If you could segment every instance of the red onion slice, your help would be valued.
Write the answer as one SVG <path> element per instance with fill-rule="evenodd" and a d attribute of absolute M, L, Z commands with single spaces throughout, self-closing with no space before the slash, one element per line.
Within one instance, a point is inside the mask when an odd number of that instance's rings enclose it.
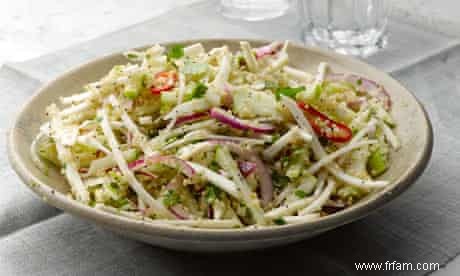
<path fill-rule="evenodd" d="M 130 145 L 132 144 L 133 140 L 133 134 L 131 132 L 127 132 L 127 144 Z"/>
<path fill-rule="evenodd" d="M 263 206 L 267 206 L 269 202 L 271 202 L 273 198 L 273 185 L 270 173 L 269 172 L 262 160 L 258 157 L 257 153 L 250 150 L 244 149 L 239 145 L 233 142 L 227 141 L 212 141 L 211 143 L 219 144 L 228 146 L 229 150 L 244 159 L 254 163 L 256 167 L 255 172 L 260 184 L 261 202 Z"/>
<path fill-rule="evenodd" d="M 275 127 L 269 124 L 254 124 L 238 118 L 230 114 L 222 109 L 213 107 L 210 112 L 210 116 L 215 119 L 236 129 L 245 130 L 251 130 L 255 132 L 262 133 L 268 133 L 274 131 Z"/>
<path fill-rule="evenodd" d="M 136 170 L 141 168 L 145 166 L 145 160 L 143 159 L 138 159 L 133 161 L 129 163 L 128 164 L 128 168 L 132 170 Z"/>
<path fill-rule="evenodd" d="M 245 161 L 241 161 L 237 163 L 239 164 L 238 165 L 240 170 L 243 176 L 246 177 L 250 175 L 254 172 L 257 167 L 255 163 L 253 162 Z"/>
<path fill-rule="evenodd" d="M 277 53 L 278 51 L 282 49 L 283 44 L 280 42 L 276 42 L 257 48 L 254 49 L 256 58 L 257 59 L 259 59 L 265 56 L 269 55 L 273 55 Z"/>
<path fill-rule="evenodd" d="M 224 84 L 224 92 L 228 93 L 232 93 L 234 89 L 234 88 L 230 83 L 226 82 Z"/>
<path fill-rule="evenodd" d="M 354 84 L 358 91 L 365 92 L 381 101 L 384 107 L 388 111 L 391 107 L 391 99 L 388 93 L 384 88 L 384 87 L 378 84 L 375 81 L 353 74 L 335 73 L 331 73 L 326 76 L 326 80 L 331 81 L 343 81 L 348 82 Z"/>
<path fill-rule="evenodd" d="M 209 117 L 209 112 L 205 111 L 207 112 L 198 112 L 182 116 L 181 116 L 176 119 L 175 126 L 197 121 L 202 120 L 208 117 Z"/>
<path fill-rule="evenodd" d="M 189 218 L 190 216 L 190 214 L 184 209 L 182 205 L 177 204 L 177 205 L 172 206 L 168 208 L 171 212 L 172 213 L 173 213 L 176 218 L 184 220 Z"/>
<path fill-rule="evenodd" d="M 128 166 L 131 170 L 136 170 L 146 166 L 149 163 L 159 163 L 174 167 L 178 169 L 183 172 L 186 176 L 191 177 L 195 174 L 195 172 L 192 167 L 185 162 L 185 161 L 174 156 L 166 155 L 168 156 L 154 155 L 141 159 L 139 159 L 129 163 Z"/>
<path fill-rule="evenodd" d="M 211 219 L 213 218 L 213 212 L 214 214 L 213 210 L 213 207 L 210 205 L 208 205 L 207 212 L 207 217 Z"/>
<path fill-rule="evenodd" d="M 89 169 L 87 168 L 79 168 L 78 171 L 80 173 L 87 173 Z"/>
<path fill-rule="evenodd" d="M 136 171 L 136 174 L 142 175 L 150 178 L 151 179 L 155 179 L 159 177 L 147 171 L 143 170 L 138 170 L 140 171 Z"/>

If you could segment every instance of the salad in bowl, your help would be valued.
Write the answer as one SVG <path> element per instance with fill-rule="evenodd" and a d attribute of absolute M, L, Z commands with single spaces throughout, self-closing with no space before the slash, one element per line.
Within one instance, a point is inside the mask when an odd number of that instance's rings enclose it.
<path fill-rule="evenodd" d="M 59 102 L 51 104 L 46 111 L 49 120 L 44 124 L 31 145 L 31 156 L 37 167 L 46 172 L 51 166 L 59 168 L 71 188 L 70 197 L 82 203 L 107 212 L 156 224 L 203 228 L 275 227 L 279 225 L 312 221 L 349 207 L 368 195 L 384 188 L 389 182 L 380 177 L 391 165 L 391 153 L 399 148 L 400 143 L 394 132 L 396 124 L 391 115 L 391 99 L 383 86 L 363 76 L 337 72 L 326 63 L 320 63 L 316 72 L 308 72 L 289 66 L 288 42 L 276 42 L 254 49 L 248 42 L 241 41 L 239 50 L 232 53 L 226 45 L 206 51 L 200 43 L 185 46 L 177 45 L 166 48 L 159 44 L 142 51 L 129 51 L 124 54 L 130 63 L 116 66 L 101 79 L 86 85 L 81 93 L 61 98 Z"/>

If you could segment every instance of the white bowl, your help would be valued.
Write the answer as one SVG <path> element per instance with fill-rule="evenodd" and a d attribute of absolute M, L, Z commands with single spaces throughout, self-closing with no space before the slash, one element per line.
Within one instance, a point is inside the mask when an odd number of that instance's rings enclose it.
<path fill-rule="evenodd" d="M 385 86 L 393 101 L 392 114 L 398 124 L 396 132 L 401 141 L 401 149 L 397 152 L 393 152 L 391 167 L 381 178 L 389 180 L 390 184 L 385 189 L 370 195 L 351 207 L 309 223 L 278 226 L 259 229 L 246 229 L 216 230 L 159 226 L 107 213 L 90 207 L 71 199 L 67 195 L 69 188 L 64 178 L 53 170 L 47 176 L 36 168 L 30 157 L 29 147 L 40 126 L 45 120 L 45 107 L 51 103 L 57 101 L 59 97 L 79 92 L 86 83 L 100 79 L 104 75 L 116 64 L 123 64 L 128 61 L 119 53 L 103 57 L 73 69 L 47 84 L 35 93 L 20 111 L 8 138 L 8 152 L 10 161 L 14 169 L 24 182 L 43 200 L 51 205 L 118 233 L 158 246 L 190 251 L 234 251 L 268 247 L 289 243 L 310 237 L 348 223 L 363 217 L 374 211 L 399 195 L 417 179 L 426 167 L 432 152 L 433 140 L 431 124 L 422 106 L 414 96 L 390 76 L 363 62 L 328 51 L 291 44 L 289 50 L 291 65 L 314 72 L 318 62 L 324 61 L 329 63 L 336 72 L 353 72 L 367 77 Z M 238 39 L 201 39 L 203 40 L 167 42 L 163 45 L 178 44 L 191 44 L 199 41 L 207 48 L 228 45 L 232 50 L 236 50 L 240 44 Z M 267 43 L 267 41 L 249 40 L 252 45 L 259 45 Z"/>

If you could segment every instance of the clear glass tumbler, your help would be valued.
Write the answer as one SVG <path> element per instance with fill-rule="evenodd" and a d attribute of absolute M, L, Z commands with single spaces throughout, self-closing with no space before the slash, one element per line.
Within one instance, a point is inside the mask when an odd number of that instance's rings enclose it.
<path fill-rule="evenodd" d="M 340 53 L 366 57 L 385 47 L 387 40 L 386 32 L 387 28 L 388 0 L 300 0 L 304 20 L 303 37 L 305 44 L 331 48 Z"/>
<path fill-rule="evenodd" d="M 258 21 L 262 20 L 275 18 L 285 14 L 289 7 L 289 0 L 221 0 L 221 5 L 220 10 L 223 15 L 229 18 L 236 19 L 241 19 L 251 21 Z"/>

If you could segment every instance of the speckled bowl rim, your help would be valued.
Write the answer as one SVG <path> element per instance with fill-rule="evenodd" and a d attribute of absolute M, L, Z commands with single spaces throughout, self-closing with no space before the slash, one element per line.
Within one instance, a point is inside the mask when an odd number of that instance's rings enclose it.
<path fill-rule="evenodd" d="M 26 185 L 44 201 L 53 206 L 72 214 L 109 228 L 113 227 L 121 231 L 132 231 L 143 234 L 159 236 L 163 238 L 175 240 L 213 241 L 217 242 L 265 240 L 274 240 L 301 235 L 306 232 L 320 232 L 335 228 L 361 218 L 380 208 L 399 195 L 415 182 L 425 169 L 431 156 L 433 147 L 433 129 L 425 109 L 417 98 L 398 82 L 385 73 L 361 61 L 326 50 L 314 47 L 308 47 L 291 42 L 291 47 L 296 47 L 306 51 L 328 56 L 346 64 L 353 64 L 377 72 L 394 81 L 410 95 L 424 116 L 424 130 L 426 143 L 419 153 L 415 162 L 397 179 L 380 192 L 372 199 L 358 203 L 346 209 L 311 222 L 262 228 L 212 229 L 189 228 L 170 226 L 155 225 L 145 221 L 132 219 L 112 214 L 90 207 L 71 199 L 66 195 L 59 193 L 41 181 L 32 173 L 27 170 L 22 159 L 17 150 L 19 146 L 16 142 L 17 130 L 14 126 L 7 135 L 8 157 L 13 168 Z M 18 118 L 28 110 L 33 100 L 55 83 L 84 67 L 120 56 L 120 51 L 88 62 L 70 70 L 43 86 L 32 96 L 28 100 L 19 111 L 14 122 L 15 127 L 18 122 Z M 254 44 L 271 42 L 267 40 L 238 38 L 227 39 L 223 38 L 215 38 L 213 39 L 200 39 L 160 42 L 162 45 L 181 44 L 185 45 L 198 42 L 209 43 L 220 43 L 235 42 L 246 40 Z M 135 49 L 140 49 L 150 46 L 146 45 Z"/>

